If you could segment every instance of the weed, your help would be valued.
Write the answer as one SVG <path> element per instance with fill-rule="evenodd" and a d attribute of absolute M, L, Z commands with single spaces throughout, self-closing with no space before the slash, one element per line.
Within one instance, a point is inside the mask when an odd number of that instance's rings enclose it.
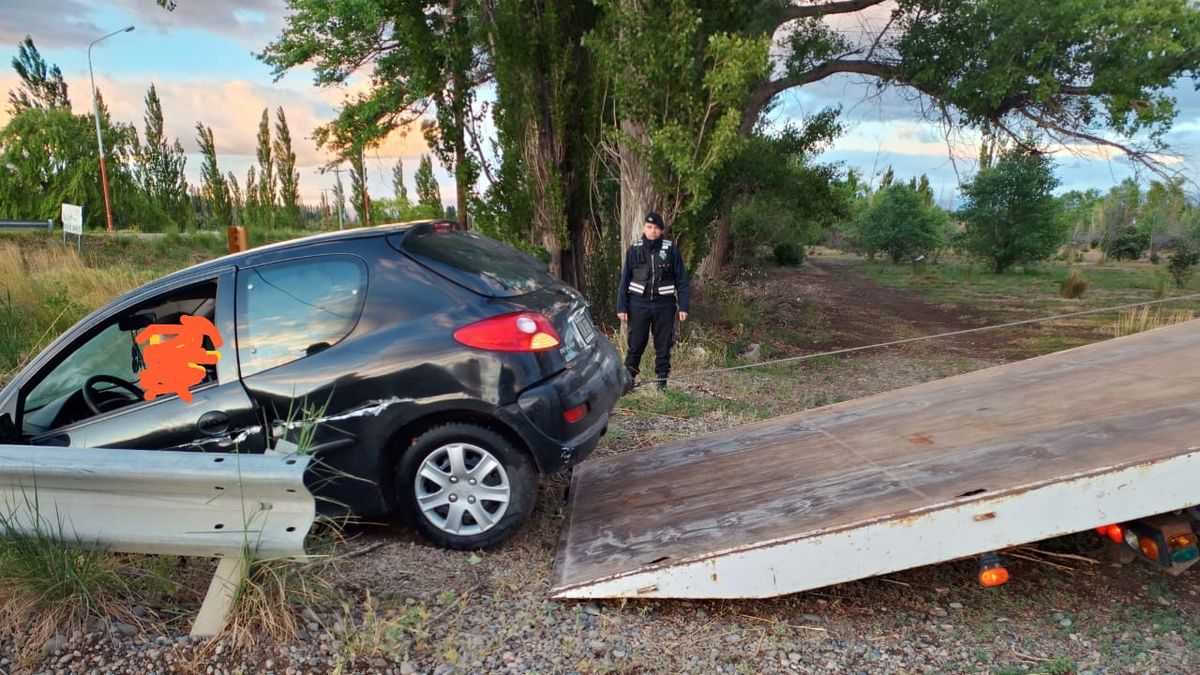
<path fill-rule="evenodd" d="M 23 636 L 24 646 L 39 646 L 54 633 L 81 628 L 89 618 L 110 618 L 137 623 L 126 602 L 131 590 L 126 580 L 132 575 L 126 559 L 100 550 L 80 548 L 65 522 L 52 522 L 40 513 L 36 497 L 26 497 L 24 505 L 7 504 L 9 513 L 0 517 L 0 633 Z"/>
<path fill-rule="evenodd" d="M 1077 269 L 1072 268 L 1065 278 L 1061 279 L 1059 283 L 1061 296 L 1068 299 L 1077 299 L 1083 296 L 1088 286 L 1088 279 Z"/>
<path fill-rule="evenodd" d="M 1113 333 L 1118 337 L 1129 335 L 1189 320 L 1195 319 L 1195 311 L 1188 309 L 1176 309 L 1172 310 L 1147 306 L 1121 310 L 1116 322 L 1112 328 Z"/>

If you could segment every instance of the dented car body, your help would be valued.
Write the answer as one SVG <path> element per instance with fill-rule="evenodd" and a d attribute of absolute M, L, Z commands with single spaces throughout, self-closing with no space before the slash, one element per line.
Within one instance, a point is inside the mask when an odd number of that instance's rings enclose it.
<path fill-rule="evenodd" d="M 616 349 L 592 324 L 584 299 L 577 291 L 548 276 L 537 261 L 494 241 L 437 221 L 344 231 L 276 244 L 203 263 L 133 290 L 83 319 L 44 350 L 0 392 L 0 416 L 11 442 L 32 445 L 255 452 L 301 448 L 315 456 L 308 482 L 323 511 L 369 518 L 399 510 L 437 544 L 462 548 L 494 545 L 516 530 L 532 508 L 537 473 L 555 472 L 579 462 L 592 451 L 607 428 L 609 413 L 627 383 Z M 206 365 L 203 380 L 187 389 L 192 401 L 171 393 L 146 401 L 138 381 L 147 375 L 144 350 L 135 337 L 150 324 L 177 324 L 183 315 L 209 319 L 220 337 L 205 337 L 204 349 L 220 354 L 214 365 Z"/>

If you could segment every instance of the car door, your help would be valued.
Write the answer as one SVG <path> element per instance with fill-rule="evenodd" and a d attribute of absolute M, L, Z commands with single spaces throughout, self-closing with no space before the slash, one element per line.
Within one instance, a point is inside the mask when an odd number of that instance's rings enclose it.
<path fill-rule="evenodd" d="M 262 452 L 265 447 L 265 435 L 257 410 L 238 377 L 234 324 L 234 272 L 229 269 L 208 278 L 186 280 L 163 288 L 152 296 L 121 305 L 88 320 L 89 325 L 75 339 L 65 343 L 21 386 L 18 425 L 24 442 L 37 445 L 243 452 Z M 136 383 L 145 370 L 149 343 L 139 345 L 136 337 L 147 320 L 164 325 L 178 324 L 183 313 L 202 316 L 212 322 L 218 339 L 206 338 L 203 347 L 219 354 L 215 364 L 205 369 L 203 381 L 182 388 L 192 400 L 173 392 L 157 394 L 151 400 L 120 392 L 116 381 Z M 82 391 L 90 380 L 92 398 L 104 400 L 112 409 L 95 410 Z M 107 377 L 96 385 L 95 376 Z"/>

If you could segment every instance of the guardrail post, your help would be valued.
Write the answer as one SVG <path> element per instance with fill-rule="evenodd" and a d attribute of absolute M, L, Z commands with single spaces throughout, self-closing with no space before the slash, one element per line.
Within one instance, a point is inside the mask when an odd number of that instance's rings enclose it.
<path fill-rule="evenodd" d="M 54 224 L 54 220 L 52 218 L 47 220 L 47 229 L 48 233 L 52 233 Z"/>
<path fill-rule="evenodd" d="M 207 592 L 190 632 L 191 637 L 211 637 L 217 634 L 224 625 L 234 604 L 238 590 L 248 574 L 250 558 L 245 551 L 242 554 L 223 557 L 219 560 L 217 568 L 211 581 Z"/>

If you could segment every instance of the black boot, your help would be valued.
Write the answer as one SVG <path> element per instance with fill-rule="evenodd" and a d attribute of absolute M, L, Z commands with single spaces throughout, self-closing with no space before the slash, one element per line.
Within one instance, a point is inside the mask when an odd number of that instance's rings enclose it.
<path fill-rule="evenodd" d="M 664 391 L 667 387 L 667 375 L 663 374 L 657 376 L 656 383 L 657 388 Z"/>

